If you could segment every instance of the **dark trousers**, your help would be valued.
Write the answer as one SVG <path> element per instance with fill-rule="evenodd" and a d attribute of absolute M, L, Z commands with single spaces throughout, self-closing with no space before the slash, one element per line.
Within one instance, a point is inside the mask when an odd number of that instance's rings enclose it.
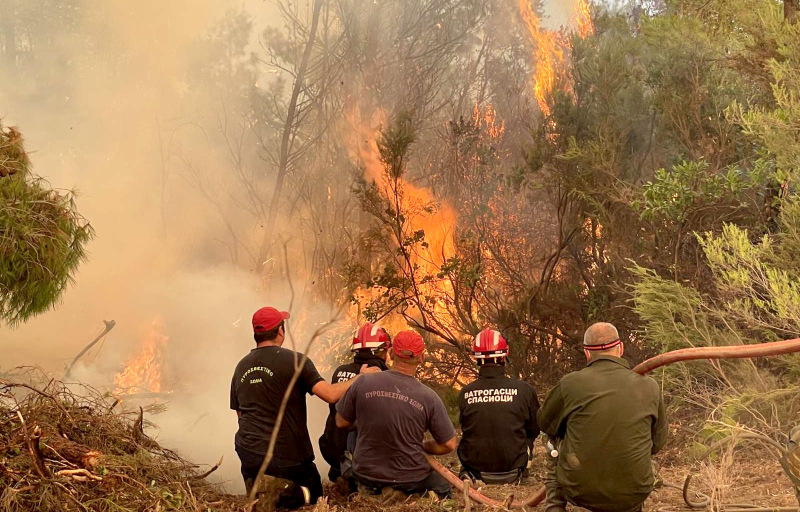
<path fill-rule="evenodd" d="M 391 487 L 406 494 L 418 494 L 423 495 L 432 490 L 440 498 L 449 498 L 451 494 L 451 487 L 445 478 L 433 470 L 428 477 L 422 480 L 414 482 L 395 483 L 393 484 L 376 482 L 355 474 L 355 479 L 364 486 L 370 489 L 376 494 L 380 494 L 382 487 Z"/>
<path fill-rule="evenodd" d="M 458 476 L 463 480 L 466 476 L 472 480 L 480 480 L 489 485 L 499 485 L 512 483 L 519 484 L 524 475 L 525 468 L 518 468 L 505 472 L 481 472 L 462 463 L 462 468 Z"/>
<path fill-rule="evenodd" d="M 281 492 L 275 508 L 291 510 L 304 506 L 305 502 L 303 493 L 299 486 L 306 487 L 310 493 L 310 503 L 314 505 L 322 494 L 322 487 L 321 478 L 316 466 L 312 460 L 300 463 L 273 458 L 264 473 L 271 476 L 291 481 L 297 485 Z M 245 486 L 249 489 L 255 481 L 264 458 L 264 454 L 253 452 L 237 446 L 236 450 L 241 462 L 241 473 L 245 482 Z"/>

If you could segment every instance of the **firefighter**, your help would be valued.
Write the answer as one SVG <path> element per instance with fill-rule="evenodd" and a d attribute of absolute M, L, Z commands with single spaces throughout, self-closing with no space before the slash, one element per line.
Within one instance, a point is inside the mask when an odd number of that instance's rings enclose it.
<path fill-rule="evenodd" d="M 360 327 L 352 341 L 353 362 L 339 366 L 333 374 L 331 381 L 334 384 L 348 381 L 360 373 L 362 365 L 378 368 L 382 371 L 387 370 L 386 359 L 388 350 L 391 346 L 391 338 L 387 331 L 378 325 L 367 322 Z M 345 458 L 345 453 L 347 446 L 348 431 L 338 428 L 335 423 L 336 409 L 334 404 L 330 404 L 330 412 L 326 422 L 325 429 L 319 440 L 320 451 L 323 457 L 330 465 L 328 476 L 331 482 L 342 476 L 341 464 L 349 462 Z"/>
<path fill-rule="evenodd" d="M 532 453 L 532 445 L 539 433 L 536 417 L 539 404 L 535 390 L 529 383 L 508 377 L 505 373 L 505 365 L 509 352 L 508 342 L 498 331 L 487 328 L 474 337 L 471 354 L 476 359 L 479 371 L 478 379 L 463 388 L 459 396 L 459 413 L 462 436 L 457 452 L 462 466 L 461 476 L 491 484 L 519 482 L 526 469 Z"/>
<path fill-rule="evenodd" d="M 424 454 L 443 455 L 456 449 L 456 433 L 441 398 L 431 389 L 417 380 L 416 372 L 424 360 L 425 345 L 421 336 L 412 330 L 398 332 L 393 341 L 390 356 L 393 364 L 391 370 L 363 376 L 350 388 L 337 405 L 336 425 L 341 428 L 356 427 L 358 436 L 353 457 L 353 473 L 361 489 L 370 494 L 381 494 L 391 488 L 403 494 L 426 494 L 431 490 L 441 498 L 449 497 L 452 488 L 446 479 L 433 471 Z M 426 431 L 431 432 L 431 439 L 424 440 Z"/>
<path fill-rule="evenodd" d="M 299 367 L 303 355 L 283 347 L 285 336 L 285 323 L 290 313 L 265 306 L 253 315 L 252 324 L 256 346 L 237 365 L 231 382 L 230 406 L 237 414 L 239 427 L 235 439 L 235 448 L 241 463 L 241 471 L 248 493 L 257 480 L 261 464 L 265 458 L 284 397 L 298 371 L 299 375 L 290 392 L 284 410 L 282 425 L 278 431 L 272 459 L 265 471 L 275 483 L 278 478 L 287 482 L 273 504 L 280 509 L 293 509 L 315 503 L 322 494 L 322 484 L 317 468 L 307 426 L 306 394 L 312 394 L 329 403 L 336 403 L 357 378 L 341 383 L 330 384 L 321 377 L 312 361 L 308 359 Z M 360 370 L 361 375 L 380 371 L 365 365 Z"/>
<path fill-rule="evenodd" d="M 588 363 L 586 368 L 566 375 L 548 394 L 537 416 L 541 431 L 557 441 L 557 461 L 550 465 L 546 479 L 545 512 L 564 512 L 567 501 L 595 512 L 638 512 L 655 485 L 651 456 L 659 451 L 666 443 L 668 428 L 663 400 L 658 383 L 653 379 L 631 371 L 629 363 L 623 358 L 624 346 L 616 329 L 611 323 L 595 323 L 584 334 L 583 348 Z"/>

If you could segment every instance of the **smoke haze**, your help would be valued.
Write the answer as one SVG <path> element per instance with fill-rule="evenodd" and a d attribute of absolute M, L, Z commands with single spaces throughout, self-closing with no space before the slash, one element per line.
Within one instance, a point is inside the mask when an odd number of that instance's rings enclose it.
<path fill-rule="evenodd" d="M 238 96 L 224 97 L 212 83 L 199 87 L 190 83 L 207 58 L 208 34 L 230 13 L 242 8 L 252 17 L 253 35 L 278 22 L 278 11 L 271 3 L 209 0 L 88 0 L 78 10 L 61 9 L 46 0 L 37 2 L 51 11 L 32 14 L 48 35 L 46 50 L 37 50 L 35 62 L 25 63 L 25 72 L 7 62 L 0 64 L 0 117 L 5 125 L 19 125 L 36 171 L 55 187 L 78 190 L 78 208 L 96 230 L 96 238 L 89 246 L 89 260 L 84 263 L 58 306 L 15 329 L 0 325 L 0 372 L 21 365 L 37 364 L 58 378 L 77 352 L 102 329 L 102 319 L 118 322 L 107 338 L 82 361 L 72 375 L 103 389 L 112 389 L 114 374 L 139 351 L 156 318 L 169 338 L 163 361 L 163 388 L 172 391 L 167 412 L 149 419 L 161 427 L 152 435 L 197 463 L 213 464 L 223 454 L 226 461 L 214 477 L 229 483 L 228 490 L 242 491 L 233 444 L 235 414 L 228 410 L 229 378 L 237 361 L 252 347 L 250 314 L 265 303 L 288 308 L 292 294 L 283 279 L 262 287 L 256 269 L 248 271 L 229 263 L 220 238 L 224 228 L 217 213 L 200 197 L 180 168 L 186 162 L 223 173 L 227 165 L 224 148 L 216 147 L 201 127 L 218 122 L 214 117 L 223 100 L 228 111 L 247 108 Z M 327 307 L 294 301 L 294 315 L 311 326 L 331 318 Z M 309 398 L 309 424 L 315 446 L 328 410 L 320 400 Z M 570 10 L 553 1 L 551 24 L 562 24 Z M 255 38 L 247 49 L 258 51 Z M 318 455 L 317 462 L 324 475 L 324 463 Z"/>

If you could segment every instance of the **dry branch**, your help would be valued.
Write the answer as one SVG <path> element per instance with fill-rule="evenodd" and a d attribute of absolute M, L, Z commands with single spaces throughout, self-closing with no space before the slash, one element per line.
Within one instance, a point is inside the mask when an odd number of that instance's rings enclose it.
<path fill-rule="evenodd" d="M 62 380 L 66 381 L 69 377 L 73 368 L 79 359 L 104 337 L 106 336 L 115 325 L 115 321 L 113 320 L 109 321 L 103 320 L 105 327 L 103 331 L 93 340 L 77 354 L 67 369 L 64 376 Z"/>
<path fill-rule="evenodd" d="M 110 397 L 87 387 L 78 396 L 57 380 L 43 388 L 29 382 L 16 382 L 17 375 L 8 375 L 0 385 L 4 388 L 0 402 L 0 445 L 4 454 L 0 465 L 0 493 L 3 512 L 62 512 L 66 510 L 106 510 L 99 503 L 113 504 L 119 510 L 206 510 L 210 508 L 224 512 L 241 512 L 245 504 L 244 498 L 226 494 L 203 479 L 212 471 L 201 473 L 195 466 L 160 446 L 142 432 L 144 409 L 132 417 L 125 413 L 115 414 L 109 411 Z"/>

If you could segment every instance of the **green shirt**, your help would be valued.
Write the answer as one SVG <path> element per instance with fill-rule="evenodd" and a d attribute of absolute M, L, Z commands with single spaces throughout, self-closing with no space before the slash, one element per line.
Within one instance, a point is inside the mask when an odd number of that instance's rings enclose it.
<path fill-rule="evenodd" d="M 542 431 L 550 436 L 562 439 L 559 449 L 557 478 L 566 498 L 577 505 L 594 510 L 613 512 L 629 510 L 644 502 L 654 486 L 651 457 L 665 445 L 668 429 L 663 401 L 658 383 L 651 378 L 634 373 L 625 359 L 611 356 L 597 356 L 584 369 L 567 375 L 551 390 L 537 415 L 538 423 Z"/>

